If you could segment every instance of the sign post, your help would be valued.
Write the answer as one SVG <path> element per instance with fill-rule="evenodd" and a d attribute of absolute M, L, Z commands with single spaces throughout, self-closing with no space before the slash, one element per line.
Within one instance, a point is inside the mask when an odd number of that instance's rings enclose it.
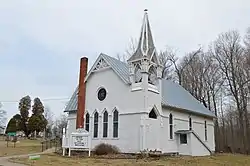
<path fill-rule="evenodd" d="M 14 148 L 15 146 L 15 142 L 17 141 L 16 138 L 16 132 L 8 132 L 7 135 L 8 136 L 7 141 L 7 148 L 8 146 L 8 142 L 10 141 L 10 137 L 12 137 L 12 141 L 14 142 Z"/>

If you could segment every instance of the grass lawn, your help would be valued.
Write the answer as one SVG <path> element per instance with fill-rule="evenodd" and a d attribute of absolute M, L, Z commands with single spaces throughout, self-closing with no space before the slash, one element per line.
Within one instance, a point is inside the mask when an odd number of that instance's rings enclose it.
<path fill-rule="evenodd" d="M 17 140 L 20 142 L 16 143 L 16 147 L 14 149 L 14 144 L 13 142 L 9 142 L 9 146 L 7 148 L 7 143 L 2 138 L 0 141 L 0 156 L 7 156 L 14 155 L 25 154 L 32 153 L 41 152 L 41 146 L 40 141 L 36 140 L 27 140 L 29 139 L 23 140 Z"/>
<path fill-rule="evenodd" d="M 214 156 L 204 157 L 168 157 L 162 158 L 158 160 L 149 160 L 151 159 L 146 160 L 140 159 L 141 160 L 131 159 L 126 160 L 124 159 L 101 159 L 87 158 L 71 157 L 71 158 L 59 156 L 55 154 L 48 155 L 42 155 L 40 159 L 32 162 L 28 160 L 28 157 L 24 158 L 16 158 L 10 159 L 10 161 L 34 166 L 74 166 L 89 166 L 87 165 L 94 166 L 108 166 L 106 165 L 115 166 L 125 166 L 123 165 L 130 166 L 245 166 L 250 165 L 250 156 L 243 155 L 223 154 L 219 154 Z"/>

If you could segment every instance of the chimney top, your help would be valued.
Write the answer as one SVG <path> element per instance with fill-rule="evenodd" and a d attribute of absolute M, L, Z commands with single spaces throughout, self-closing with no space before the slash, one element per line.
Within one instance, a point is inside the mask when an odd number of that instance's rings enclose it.
<path fill-rule="evenodd" d="M 82 57 L 81 60 L 86 59 L 84 60 L 88 60 L 88 58 L 86 57 Z"/>

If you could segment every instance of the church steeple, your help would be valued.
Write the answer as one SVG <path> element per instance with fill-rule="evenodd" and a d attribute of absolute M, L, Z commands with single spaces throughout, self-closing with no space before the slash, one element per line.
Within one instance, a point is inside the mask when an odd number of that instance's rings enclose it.
<path fill-rule="evenodd" d="M 161 79 L 162 69 L 161 65 L 160 65 L 153 39 L 149 22 L 147 10 L 145 8 L 144 13 L 143 24 L 142 24 L 140 36 L 137 48 L 133 55 L 127 60 L 129 68 L 129 75 L 130 81 L 133 87 L 134 84 L 141 83 L 142 90 L 143 89 L 147 89 L 147 84 L 152 84 L 149 86 L 155 86 L 155 88 L 159 90 L 159 79 Z"/>
<path fill-rule="evenodd" d="M 153 39 L 149 22 L 148 16 L 147 9 L 145 9 L 144 12 L 143 24 L 142 24 L 140 36 L 137 48 L 135 52 L 128 60 L 128 62 L 132 62 L 143 59 L 146 59 L 150 61 L 152 60 L 153 62 L 158 64 L 158 60 L 155 47 L 154 44 Z"/>

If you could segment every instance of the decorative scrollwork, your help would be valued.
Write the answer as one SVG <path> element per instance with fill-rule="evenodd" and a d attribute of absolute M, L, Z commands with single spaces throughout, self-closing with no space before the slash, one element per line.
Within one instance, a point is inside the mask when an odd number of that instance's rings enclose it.
<path fill-rule="evenodd" d="M 105 68 L 109 67 L 109 66 L 105 60 L 104 59 L 100 59 L 95 68 L 94 67 L 94 71 L 95 71 Z"/>

